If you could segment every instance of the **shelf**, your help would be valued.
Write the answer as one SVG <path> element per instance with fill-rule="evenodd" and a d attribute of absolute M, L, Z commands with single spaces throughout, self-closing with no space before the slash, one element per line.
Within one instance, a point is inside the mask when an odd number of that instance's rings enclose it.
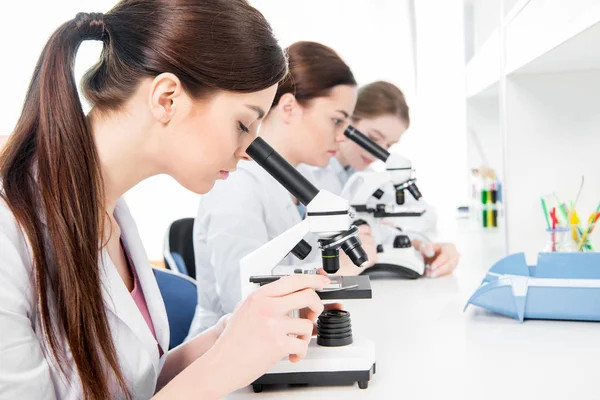
<path fill-rule="evenodd" d="M 520 251 L 534 251 L 544 245 L 544 221 L 540 206 L 540 197 L 556 193 L 562 201 L 575 200 L 581 176 L 585 176 L 585 184 L 576 207 L 585 220 L 596 207 L 600 198 L 600 186 L 597 179 L 600 168 L 600 157 L 596 154 L 600 144 L 600 113 L 596 110 L 600 100 L 600 70 L 573 73 L 542 73 L 531 75 L 514 75 L 507 80 L 505 110 L 505 115 L 501 122 L 504 126 L 505 178 L 505 196 L 507 212 L 508 246 L 511 252 Z"/>
<path fill-rule="evenodd" d="M 492 87 L 498 82 L 501 72 L 500 47 L 500 34 L 499 29 L 496 29 L 469 62 L 466 67 L 466 96 L 469 98 L 482 94 Z"/>
<path fill-rule="evenodd" d="M 518 74 L 528 74 L 551 73 L 570 72 L 600 70 L 600 52 L 594 50 L 600 42 L 600 22 L 599 22 L 536 59 L 513 73 Z"/>
<path fill-rule="evenodd" d="M 466 97 L 485 96 L 495 94 L 493 87 L 500 79 L 502 75 L 581 71 L 600 69 L 600 52 L 595 51 L 600 41 L 600 2 L 596 0 L 519 0 L 507 14 L 500 29 L 496 30 L 473 57 L 466 67 Z M 504 43 L 506 59 L 503 71 L 501 65 L 501 34 L 505 37 Z"/>
<path fill-rule="evenodd" d="M 532 0 L 516 0 L 515 4 L 511 7 L 511 9 L 506 12 L 504 17 L 503 24 L 506 25 L 510 23 Z"/>
<path fill-rule="evenodd" d="M 594 68 L 600 65 L 600 56 L 592 54 L 600 39 L 600 31 L 597 27 L 600 22 L 600 3 L 596 0 L 530 0 L 505 26 L 505 35 L 506 57 L 505 73 L 537 73 L 567 71 Z"/>
<path fill-rule="evenodd" d="M 499 91 L 500 87 L 498 79 L 491 84 L 491 85 L 480 91 L 474 93 L 467 97 L 467 103 L 470 104 L 476 103 L 482 101 L 486 101 L 490 99 L 497 99 L 499 96 Z"/>
<path fill-rule="evenodd" d="M 577 206 L 578 210 L 586 216 L 596 208 L 600 197 L 600 186 L 595 178 L 600 168 L 600 158 L 596 155 L 600 144 L 600 115 L 597 111 L 597 105 L 600 101 L 600 52 L 596 51 L 600 42 L 600 0 L 518 0 L 504 17 L 498 34 L 496 53 L 485 47 L 473 57 L 474 63 L 467 66 L 467 126 L 476 133 L 487 156 L 502 166 L 506 212 L 505 217 L 508 251 L 513 252 L 540 250 L 545 238 L 543 214 L 540 210 L 540 197 L 555 193 L 562 201 L 573 200 L 578 188 L 580 177 L 585 175 L 586 183 Z M 468 154 L 473 156 L 470 161 L 477 159 L 476 145 L 468 143 Z M 600 235 L 592 238 L 595 246 L 600 246 Z"/>
<path fill-rule="evenodd" d="M 469 99 L 474 98 L 496 96 L 498 95 L 498 83 L 502 72 L 501 65 L 501 35 L 502 31 L 498 26 L 490 35 L 480 48 L 476 52 L 466 65 L 466 97 Z M 503 18 L 498 13 L 498 25 L 504 25 L 509 21 L 513 20 L 531 0 L 512 0 L 509 5 L 505 3 L 505 7 L 510 7 Z"/>

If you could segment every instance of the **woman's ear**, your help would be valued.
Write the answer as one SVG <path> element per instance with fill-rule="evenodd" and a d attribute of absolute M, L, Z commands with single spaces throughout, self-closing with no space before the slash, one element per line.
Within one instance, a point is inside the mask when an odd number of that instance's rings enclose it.
<path fill-rule="evenodd" d="M 166 124 L 170 122 L 175 114 L 177 100 L 181 97 L 184 92 L 181 82 L 173 73 L 162 73 L 153 80 L 150 89 L 150 96 L 149 98 L 150 108 L 153 115 L 159 122 Z"/>
<path fill-rule="evenodd" d="M 290 93 L 286 93 L 282 95 L 277 105 L 279 112 L 282 116 L 285 123 L 288 124 L 298 118 L 302 116 L 302 107 L 297 101 L 294 95 Z"/>

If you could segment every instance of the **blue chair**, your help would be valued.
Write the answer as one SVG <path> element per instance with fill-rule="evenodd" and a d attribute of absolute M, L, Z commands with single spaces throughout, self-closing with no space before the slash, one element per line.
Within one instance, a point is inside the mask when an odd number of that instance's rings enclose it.
<path fill-rule="evenodd" d="M 154 274 L 158 284 L 166 309 L 170 331 L 170 339 L 169 350 L 181 344 L 187 336 L 194 316 L 197 303 L 197 289 L 196 282 L 192 279 L 184 275 L 166 270 L 158 269 L 154 269 Z"/>
<path fill-rule="evenodd" d="M 195 279 L 195 262 L 193 238 L 193 232 L 194 218 L 184 218 L 175 221 L 170 225 L 166 233 L 164 243 L 164 261 L 167 268 Z"/>

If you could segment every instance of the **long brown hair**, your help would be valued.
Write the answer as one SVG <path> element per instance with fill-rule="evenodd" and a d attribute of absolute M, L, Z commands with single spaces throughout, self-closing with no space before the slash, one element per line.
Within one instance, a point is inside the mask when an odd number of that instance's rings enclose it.
<path fill-rule="evenodd" d="M 167 72 L 177 74 L 187 92 L 196 97 L 209 95 L 215 91 L 253 92 L 265 89 L 279 82 L 287 73 L 286 57 L 263 16 L 244 0 L 123 0 L 106 14 L 81 14 L 61 26 L 51 37 L 43 50 L 35 68 L 20 118 L 0 157 L 0 177 L 3 187 L 0 193 L 23 229 L 31 246 L 34 268 L 35 290 L 39 298 L 38 317 L 54 358 L 65 375 L 72 369 L 64 357 L 69 347 L 86 399 L 105 399 L 113 396 L 110 381 L 115 381 L 126 397 L 131 397 L 117 359 L 102 297 L 99 264 L 99 248 L 102 244 L 105 218 L 103 184 L 98 155 L 93 136 L 79 101 L 74 75 L 75 56 L 82 41 L 91 39 L 103 41 L 103 50 L 99 62 L 87 72 L 82 83 L 84 95 L 96 109 L 103 111 L 117 109 L 131 96 L 141 79 Z"/>
<path fill-rule="evenodd" d="M 395 116 L 406 122 L 407 126 L 410 124 L 409 108 L 403 93 L 400 89 L 391 83 L 383 81 L 377 81 L 360 87 L 359 90 L 357 102 L 352 119 L 356 122 L 362 119 L 373 119 L 381 116 L 390 115 Z"/>
<path fill-rule="evenodd" d="M 289 60 L 289 73 L 279 86 L 273 103 L 275 107 L 279 102 L 280 98 L 287 93 L 292 93 L 300 105 L 305 105 L 314 98 L 327 96 L 333 87 L 340 85 L 356 86 L 356 81 L 350 68 L 334 50 L 320 43 L 305 41 L 301 41 L 293 44 L 286 49 Z"/>

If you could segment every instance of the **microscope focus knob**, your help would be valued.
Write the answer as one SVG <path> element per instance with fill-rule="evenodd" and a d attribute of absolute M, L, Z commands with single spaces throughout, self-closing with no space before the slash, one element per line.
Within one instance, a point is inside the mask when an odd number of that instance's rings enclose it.
<path fill-rule="evenodd" d="M 384 248 L 382 244 L 378 244 L 376 249 L 377 251 L 377 253 L 382 253 L 384 252 Z"/>
<path fill-rule="evenodd" d="M 411 242 L 408 236 L 406 235 L 399 235 L 395 237 L 393 245 L 394 248 L 410 248 L 411 246 Z"/>

